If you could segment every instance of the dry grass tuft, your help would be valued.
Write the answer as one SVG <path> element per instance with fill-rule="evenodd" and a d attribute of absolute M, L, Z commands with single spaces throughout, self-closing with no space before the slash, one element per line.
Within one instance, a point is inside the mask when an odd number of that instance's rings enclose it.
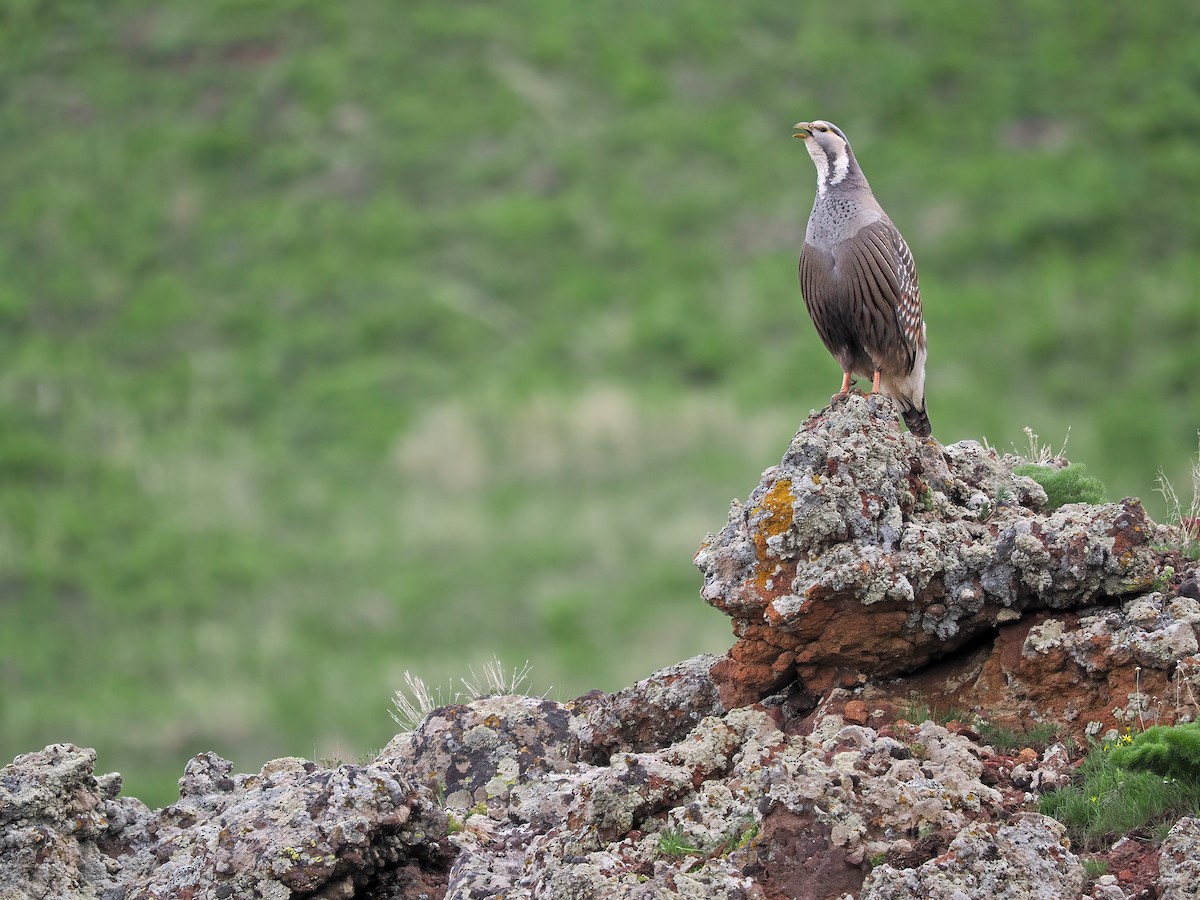
<path fill-rule="evenodd" d="M 419 677 L 406 670 L 403 674 L 405 687 L 394 692 L 393 703 L 396 709 L 389 714 L 404 732 L 414 731 L 429 713 L 443 706 L 464 703 L 483 697 L 497 695 L 514 695 L 523 693 L 532 667 L 528 661 L 508 672 L 498 658 L 494 658 L 484 665 L 478 675 L 472 666 L 468 676 L 457 680 L 462 687 L 445 690 L 440 686 L 432 689 Z"/>

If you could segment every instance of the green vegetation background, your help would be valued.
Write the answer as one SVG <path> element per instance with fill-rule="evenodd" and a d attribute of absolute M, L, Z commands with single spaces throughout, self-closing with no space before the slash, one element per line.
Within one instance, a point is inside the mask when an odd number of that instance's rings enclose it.
<path fill-rule="evenodd" d="M 1200 106 L 1199 6 L 1191 0 L 1137 4 L 902 2 L 771 3 L 335 2 L 9 2 L 0 7 L 0 757 L 64 740 L 99 748 L 101 769 L 125 772 L 127 792 L 166 804 L 188 755 L 212 748 L 248 772 L 275 755 L 356 757 L 390 739 L 389 699 L 406 669 L 441 684 L 496 656 L 510 666 L 532 662 L 534 689 L 563 697 L 621 686 L 677 659 L 729 646 L 728 620 L 699 602 L 691 555 L 839 382 L 804 313 L 793 272 L 816 176 L 789 125 L 812 116 L 838 121 L 919 261 L 930 337 L 929 406 L 936 438 L 1023 445 L 1026 424 L 1088 465 L 1114 496 L 1139 495 L 1162 517 L 1152 485 L 1160 466 L 1182 484 L 1198 429 Z"/>

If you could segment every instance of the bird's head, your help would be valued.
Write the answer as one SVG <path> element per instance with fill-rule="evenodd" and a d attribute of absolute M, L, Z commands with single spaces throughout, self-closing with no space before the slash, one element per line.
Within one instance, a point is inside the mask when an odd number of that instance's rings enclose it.
<path fill-rule="evenodd" d="M 835 124 L 822 120 L 815 120 L 810 122 L 802 121 L 793 125 L 794 132 L 793 137 L 804 140 L 806 148 L 818 171 L 818 191 L 823 194 L 827 188 L 837 185 L 844 181 L 851 169 L 856 167 L 850 146 L 843 132 Z"/>

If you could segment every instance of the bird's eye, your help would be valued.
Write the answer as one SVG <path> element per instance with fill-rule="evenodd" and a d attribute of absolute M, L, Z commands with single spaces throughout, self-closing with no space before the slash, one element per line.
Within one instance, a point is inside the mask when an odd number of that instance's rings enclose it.
<path fill-rule="evenodd" d="M 819 125 L 821 126 L 817 126 L 819 131 L 824 132 L 828 132 L 829 129 L 825 126 L 823 125 Z"/>

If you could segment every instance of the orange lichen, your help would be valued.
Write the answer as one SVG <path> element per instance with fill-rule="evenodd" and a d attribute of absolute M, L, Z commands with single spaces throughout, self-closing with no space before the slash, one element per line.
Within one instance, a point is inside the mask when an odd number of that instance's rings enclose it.
<path fill-rule="evenodd" d="M 752 516 L 757 520 L 753 535 L 758 563 L 755 581 L 756 586 L 761 590 L 766 590 L 767 582 L 775 572 L 776 561 L 769 549 L 768 538 L 782 534 L 791 526 L 793 519 L 793 507 L 795 499 L 790 479 L 780 479 L 775 482 L 759 504 L 752 509 Z"/>

